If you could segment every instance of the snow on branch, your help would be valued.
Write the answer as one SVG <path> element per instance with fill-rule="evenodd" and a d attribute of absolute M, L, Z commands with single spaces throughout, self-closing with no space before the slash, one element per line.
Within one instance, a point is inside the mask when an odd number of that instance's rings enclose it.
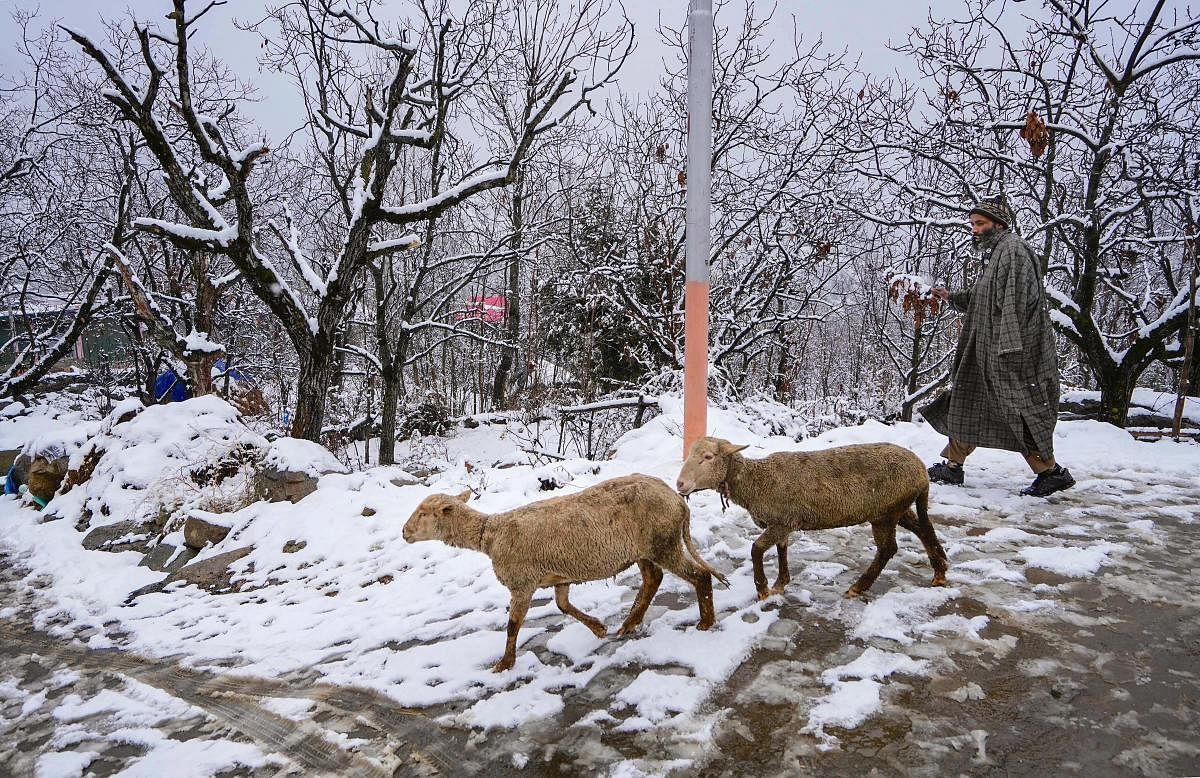
<path fill-rule="evenodd" d="M 137 275 L 127 257 L 113 243 L 106 243 L 104 249 L 115 263 L 133 302 L 139 318 L 157 331 L 161 341 L 177 354 L 185 359 L 194 354 L 225 354 L 224 346 L 209 339 L 207 334 L 196 331 L 193 327 L 186 336 L 179 335 L 175 328 L 175 323 L 158 304 L 153 295 L 145 287 Z"/>
<path fill-rule="evenodd" d="M 56 363 L 66 355 L 80 336 L 85 325 L 90 321 L 95 303 L 113 268 L 113 258 L 106 257 L 87 291 L 68 328 L 30 365 L 29 358 L 36 346 L 32 341 L 0 376 L 0 397 L 11 397 L 23 393 L 43 379 Z"/>
<path fill-rule="evenodd" d="M 414 233 L 409 233 L 399 238 L 372 242 L 368 244 L 367 251 L 368 258 L 372 259 L 398 251 L 415 249 L 423 243 L 420 236 Z"/>
<path fill-rule="evenodd" d="M 292 309 L 305 320 L 311 335 L 317 335 L 320 329 L 316 318 L 309 314 L 301 298 L 277 270 L 270 258 L 252 246 L 251 253 L 262 269 L 271 279 L 268 292 L 277 297 L 283 297 L 290 301 Z"/>
<path fill-rule="evenodd" d="M 510 183 L 513 174 L 511 166 L 509 168 L 481 173 L 461 181 L 453 187 L 425 200 L 415 203 L 397 206 L 380 206 L 380 212 L 386 222 L 408 223 L 431 218 L 474 194 Z"/>
<path fill-rule="evenodd" d="M 1156 319 L 1147 323 L 1139 329 L 1137 333 L 1139 338 L 1155 338 L 1161 331 L 1177 327 L 1186 320 L 1189 304 L 1190 291 L 1185 288 L 1181 288 L 1172 301 Z M 1192 301 L 1192 305 L 1200 305 L 1200 290 L 1197 290 L 1196 296 Z"/>
<path fill-rule="evenodd" d="M 284 246 L 293 264 L 297 269 L 313 294 L 319 299 L 325 297 L 328 292 L 328 282 L 317 273 L 309 259 L 304 253 L 299 244 L 299 238 L 290 207 L 285 202 L 284 209 L 287 226 L 286 234 L 273 219 L 267 223 Z"/>
<path fill-rule="evenodd" d="M 1046 285 L 1045 292 L 1046 296 L 1050 298 L 1056 308 L 1076 315 L 1080 313 L 1080 308 L 1070 297 L 1061 290 L 1054 286 Z"/>
<path fill-rule="evenodd" d="M 413 55 L 417 53 L 417 46 L 401 38 L 395 38 L 381 34 L 377 20 L 371 19 L 371 28 L 353 12 L 346 8 L 330 12 L 331 17 L 344 19 L 352 23 L 362 35 L 363 39 L 347 39 L 333 36 L 326 33 L 332 40 L 351 43 L 367 43 L 389 51 Z"/>
<path fill-rule="evenodd" d="M 165 238 L 181 248 L 224 253 L 237 239 L 238 231 L 235 225 L 226 225 L 223 229 L 216 230 L 194 227 L 184 224 L 147 217 L 140 217 L 133 220 L 133 226 L 137 229 Z"/>

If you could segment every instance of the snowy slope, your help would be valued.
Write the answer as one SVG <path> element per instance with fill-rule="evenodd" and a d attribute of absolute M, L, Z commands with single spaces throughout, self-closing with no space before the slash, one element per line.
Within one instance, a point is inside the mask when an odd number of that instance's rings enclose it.
<path fill-rule="evenodd" d="M 42 624 L 67 637 L 88 630 L 90 646 L 114 645 L 152 656 L 182 655 L 183 664 L 271 678 L 311 667 L 326 682 L 373 688 L 404 705 L 440 708 L 448 722 L 484 729 L 514 727 L 542 717 L 563 715 L 572 694 L 615 667 L 635 671 L 633 681 L 612 690 L 576 724 L 634 731 L 657 728 L 700 736 L 719 713 L 707 701 L 770 633 L 780 616 L 778 602 L 755 602 L 748 548 L 758 533 L 746 513 L 735 506 L 723 513 L 713 492 L 692 496 L 692 533 L 705 557 L 729 576 L 732 586 L 714 591 L 719 625 L 707 634 L 693 629 L 698 616 L 691 587 L 668 574 L 640 633 L 626 639 L 600 638 L 557 612 L 548 590 L 540 592 L 520 637 L 516 668 L 499 676 L 488 671 L 503 649 L 508 591 L 498 584 L 484 555 L 435 543 L 405 544 L 401 526 L 415 505 L 429 493 L 475 489 L 480 510 L 499 511 L 547 496 L 539 486 L 550 473 L 570 492 L 625 473 L 643 472 L 673 483 L 681 463 L 680 407 L 664 398 L 662 415 L 620 439 L 613 459 L 534 465 L 520 450 L 519 435 L 486 424 L 436 444 L 444 469 L 425 484 L 399 486 L 395 467 L 322 477 L 317 491 L 297 504 L 256 504 L 228 516 L 235 529 L 200 558 L 249 545 L 254 551 L 235 564 L 244 592 L 219 596 L 176 585 L 121 607 L 127 593 L 162 577 L 136 565 L 141 556 L 83 551 L 71 521 L 38 524 L 39 515 L 6 497 L 0 502 L 1 544 L 39 579 Z M 831 728 L 854 728 L 886 706 L 888 686 L 896 675 L 932 676 L 952 667 L 955 654 L 1007 651 L 1005 640 L 980 637 L 990 618 L 952 613 L 953 601 L 968 594 L 1019 618 L 1035 620 L 1057 607 L 1055 586 L 1030 583 L 1025 574 L 1032 567 L 1070 578 L 1130 570 L 1141 544 L 1155 543 L 1158 521 L 1195 522 L 1196 506 L 1156 508 L 1151 519 L 1128 506 L 1170 505 L 1174 496 L 1200 487 L 1200 446 L 1169 442 L 1139 443 L 1119 429 L 1093 422 L 1064 422 L 1055 434 L 1058 454 L 1080 485 L 1057 499 L 1078 522 L 1049 528 L 1041 518 L 1047 502 L 1016 494 L 1032 477 L 1015 453 L 981 450 L 969 461 L 967 488 L 934 487 L 930 513 L 951 558 L 950 587 L 931 590 L 920 544 L 906 535 L 868 602 L 839 598 L 874 552 L 867 527 L 793 535 L 793 582 L 784 597 L 846 627 L 846 662 L 819 669 L 825 694 L 795 702 L 808 710 L 806 731 L 821 749 L 837 746 Z M 908 447 L 930 462 L 944 441 L 924 424 L 866 424 L 803 440 L 754 433 L 744 412 L 711 408 L 710 433 L 749 445 L 746 455 L 884 440 Z M 636 571 L 571 589 L 574 603 L 615 629 L 631 604 L 638 578 Z M 1120 494 L 1126 505 L 1112 509 L 1111 496 Z"/>

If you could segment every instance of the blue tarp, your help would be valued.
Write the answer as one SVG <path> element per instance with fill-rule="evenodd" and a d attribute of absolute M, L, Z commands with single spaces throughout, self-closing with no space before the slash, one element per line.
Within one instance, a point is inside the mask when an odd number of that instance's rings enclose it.
<path fill-rule="evenodd" d="M 173 370 L 169 369 L 159 375 L 155 382 L 154 395 L 156 402 L 171 402 L 178 402 L 188 399 L 190 394 L 184 381 L 179 379 Z"/>
<path fill-rule="evenodd" d="M 185 382 L 179 379 L 174 371 L 169 368 L 155 380 L 154 395 L 156 402 L 173 402 L 179 402 L 190 398 L 190 393 Z M 228 370 L 228 377 L 232 382 L 255 386 L 254 382 L 235 367 Z M 215 362 L 212 370 L 214 378 L 222 387 L 225 379 L 226 361 L 222 359 Z"/>
<path fill-rule="evenodd" d="M 240 371 L 235 367 L 228 370 L 228 375 L 231 381 L 239 383 L 244 383 L 249 386 L 254 386 L 256 383 Z M 215 381 L 223 382 L 225 377 L 226 367 L 226 360 L 220 359 L 214 363 L 213 370 L 213 377 Z"/>

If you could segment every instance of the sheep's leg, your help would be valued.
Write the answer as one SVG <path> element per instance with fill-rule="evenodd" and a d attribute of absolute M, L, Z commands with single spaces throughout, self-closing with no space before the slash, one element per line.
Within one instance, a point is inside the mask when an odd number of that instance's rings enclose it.
<path fill-rule="evenodd" d="M 712 593 L 712 577 L 709 572 L 695 563 L 690 556 L 683 553 L 682 547 L 677 547 L 657 561 L 662 567 L 690 583 L 696 590 L 700 619 L 695 628 L 707 631 L 715 622 L 715 612 Z"/>
<path fill-rule="evenodd" d="M 713 600 L 712 576 L 706 572 L 699 572 L 692 582 L 696 590 L 700 619 L 696 626 L 697 630 L 708 630 L 715 622 L 715 611 Z"/>
<path fill-rule="evenodd" d="M 900 525 L 917 536 L 922 543 L 929 559 L 934 573 L 931 586 L 944 586 L 946 582 L 946 573 L 948 566 L 948 561 L 946 553 L 939 541 L 932 525 L 926 514 L 923 521 L 909 509 L 899 520 Z"/>
<path fill-rule="evenodd" d="M 786 542 L 776 544 L 776 548 L 778 560 L 778 566 L 777 579 L 775 583 L 768 592 L 771 594 L 782 594 L 786 586 L 790 581 L 790 574 L 788 562 L 788 544 Z"/>
<path fill-rule="evenodd" d="M 607 633 L 603 624 L 597 619 L 581 611 L 571 604 L 568 598 L 569 584 L 560 584 L 555 586 L 555 601 L 561 612 L 578 620 L 591 630 L 595 636 L 602 637 Z"/>
<path fill-rule="evenodd" d="M 875 557 L 871 564 L 854 585 L 850 587 L 845 594 L 846 598 L 856 597 L 870 589 L 888 561 L 897 551 L 895 536 L 897 517 L 890 517 L 872 523 L 872 528 L 877 550 Z"/>
<path fill-rule="evenodd" d="M 638 564 L 642 579 L 642 583 L 631 610 L 628 616 L 617 633 L 618 637 L 632 633 L 641 623 L 648 608 L 660 585 L 663 578 L 662 569 L 656 564 L 647 560 L 639 560 Z"/>
<path fill-rule="evenodd" d="M 928 513 L 928 487 L 915 500 L 917 523 L 923 534 L 919 535 L 925 545 L 934 570 L 934 576 L 930 585 L 939 586 L 946 584 L 946 574 L 948 567 L 948 559 L 945 551 L 938 540 Z"/>
<path fill-rule="evenodd" d="M 515 653 L 517 636 L 531 602 L 534 590 L 511 591 L 505 652 L 501 658 L 492 668 L 492 672 L 501 672 L 512 668 L 515 662 Z"/>
<path fill-rule="evenodd" d="M 763 558 L 767 550 L 772 546 L 786 545 L 787 533 L 782 533 L 772 528 L 768 528 L 752 545 L 751 554 L 753 566 L 753 578 L 759 600 L 767 599 L 772 593 L 768 590 Z M 781 565 L 785 565 L 786 555 L 780 555 Z"/>

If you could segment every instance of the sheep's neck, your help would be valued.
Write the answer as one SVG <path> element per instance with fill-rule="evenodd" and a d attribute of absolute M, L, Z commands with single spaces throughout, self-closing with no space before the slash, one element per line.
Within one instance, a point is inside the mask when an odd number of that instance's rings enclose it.
<path fill-rule="evenodd" d="M 732 454 L 725 479 L 719 487 L 722 494 L 726 494 L 730 500 L 748 510 L 755 491 L 753 487 L 751 469 L 747 460 L 740 454 Z"/>
<path fill-rule="evenodd" d="M 483 547 L 483 537 L 487 522 L 487 515 L 480 512 L 467 509 L 468 513 L 455 522 L 447 534 L 446 542 L 450 545 L 457 547 L 480 551 L 486 551 Z"/>

